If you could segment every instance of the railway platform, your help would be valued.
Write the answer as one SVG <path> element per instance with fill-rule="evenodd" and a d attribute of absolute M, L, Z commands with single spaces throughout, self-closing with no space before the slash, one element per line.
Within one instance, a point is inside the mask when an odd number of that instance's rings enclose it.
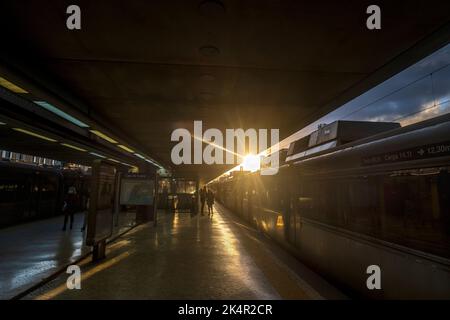
<path fill-rule="evenodd" d="M 73 230 L 61 231 L 64 220 L 63 216 L 18 225 L 0 230 L 0 285 L 0 299 L 11 299 L 21 294 L 57 272 L 62 268 L 90 253 L 91 247 L 86 246 L 84 242 L 84 232 L 80 232 L 83 224 L 84 213 L 79 213 L 75 215 Z M 135 224 L 134 213 L 120 213 L 118 222 L 113 232 L 111 239 L 124 232 Z"/>
<path fill-rule="evenodd" d="M 192 216 L 188 213 L 161 214 L 156 227 L 151 223 L 140 225 L 108 245 L 106 259 L 94 264 L 90 259 L 84 259 L 78 264 L 81 269 L 81 289 L 67 289 L 66 281 L 69 275 L 64 273 L 47 284 L 24 297 L 24 299 L 221 299 L 341 299 L 346 297 L 338 290 L 260 233 L 244 224 L 240 219 L 219 205 L 215 205 L 213 217 L 198 215 Z"/>

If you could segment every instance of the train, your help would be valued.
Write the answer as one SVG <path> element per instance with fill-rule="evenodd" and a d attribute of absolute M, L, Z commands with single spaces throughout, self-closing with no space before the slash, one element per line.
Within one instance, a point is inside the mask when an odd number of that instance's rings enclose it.
<path fill-rule="evenodd" d="M 76 186 L 80 196 L 77 210 L 85 210 L 86 206 L 86 201 L 89 190 L 90 176 L 74 170 L 66 170 L 42 167 L 34 165 L 14 162 L 0 161 L 0 228 L 8 227 L 28 222 L 54 217 L 62 214 L 64 196 L 67 192 L 67 188 L 72 185 Z"/>
<path fill-rule="evenodd" d="M 309 135 L 290 144 L 281 162 L 278 174 L 270 176 L 254 172 L 237 171 L 207 185 L 215 191 L 218 202 L 273 239 L 307 265 L 352 297 L 376 299 L 450 299 L 450 114 L 403 127 L 395 123 L 377 123 L 362 121 L 338 121 L 321 127 Z M 379 287 L 369 286 L 374 265 L 379 272 Z"/>

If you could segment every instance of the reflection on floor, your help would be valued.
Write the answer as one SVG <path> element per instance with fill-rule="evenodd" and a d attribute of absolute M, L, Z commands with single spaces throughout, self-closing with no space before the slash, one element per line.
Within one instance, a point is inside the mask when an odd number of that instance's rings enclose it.
<path fill-rule="evenodd" d="M 81 290 L 68 290 L 66 284 L 68 274 L 63 274 L 44 287 L 27 296 L 26 299 L 278 299 L 282 298 L 303 299 L 343 298 L 341 293 L 310 271 L 255 230 L 244 226 L 232 215 L 223 208 L 216 206 L 213 218 L 199 215 L 193 217 L 188 213 L 162 214 L 157 226 L 150 224 L 140 225 L 108 246 L 107 258 L 100 263 L 94 264 L 87 259 L 81 262 L 82 277 Z"/>
<path fill-rule="evenodd" d="M 62 231 L 63 216 L 20 225 L 0 230 L 0 299 L 7 299 L 15 296 L 38 283 L 66 265 L 77 260 L 86 253 L 90 252 L 91 248 L 84 245 L 84 233 L 80 231 L 83 224 L 84 214 L 80 213 L 75 215 L 73 230 Z M 114 230 L 114 235 L 120 234 L 134 224 L 135 218 L 135 213 L 120 213 L 117 226 Z"/>

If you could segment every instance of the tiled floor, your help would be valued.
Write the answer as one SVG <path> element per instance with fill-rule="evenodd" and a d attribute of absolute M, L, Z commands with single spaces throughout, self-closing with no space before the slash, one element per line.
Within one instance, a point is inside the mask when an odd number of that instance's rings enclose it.
<path fill-rule="evenodd" d="M 84 214 L 75 214 L 73 230 L 62 231 L 63 218 L 62 216 L 16 226 L 0 230 L 0 299 L 8 299 L 26 290 L 66 265 L 80 258 L 84 254 L 91 251 L 90 247 L 84 246 L 84 233 L 80 231 L 83 223 Z M 121 233 L 134 224 L 134 214 L 127 214 L 121 213 L 119 223 L 114 231 L 114 235 Z"/>
<path fill-rule="evenodd" d="M 80 290 L 68 290 L 66 284 L 68 274 L 63 274 L 44 287 L 30 294 L 26 299 L 282 299 L 307 299 L 342 298 L 341 293 L 283 251 L 260 233 L 240 223 L 236 217 L 217 205 L 213 218 L 198 215 L 193 217 L 186 213 L 165 214 L 156 227 L 150 224 L 139 226 L 108 246 L 107 258 L 99 263 L 93 263 L 87 260 L 81 262 L 82 280 Z"/>

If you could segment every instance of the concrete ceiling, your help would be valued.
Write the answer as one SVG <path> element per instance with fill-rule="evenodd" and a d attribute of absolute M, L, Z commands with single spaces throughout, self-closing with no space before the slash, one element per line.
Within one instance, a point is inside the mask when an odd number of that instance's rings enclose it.
<path fill-rule="evenodd" d="M 281 137 L 285 137 L 373 85 L 412 62 L 406 60 L 375 78 L 370 78 L 448 22 L 450 15 L 449 1 L 378 1 L 382 11 L 382 30 L 371 31 L 366 28 L 366 8 L 373 1 L 279 1 L 261 0 L 189 1 L 113 1 L 109 0 L 83 1 L 31 1 L 3 0 L 0 6 L 2 47 L 66 88 L 89 108 L 86 112 L 137 141 L 150 153 L 169 164 L 171 147 L 170 134 L 176 128 L 192 129 L 193 120 L 203 120 L 205 128 L 279 128 Z M 66 7 L 75 2 L 82 9 L 82 31 L 70 31 L 65 27 Z M 195 172 L 208 179 L 226 170 L 224 166 L 185 166 L 177 169 L 182 173 Z"/>

